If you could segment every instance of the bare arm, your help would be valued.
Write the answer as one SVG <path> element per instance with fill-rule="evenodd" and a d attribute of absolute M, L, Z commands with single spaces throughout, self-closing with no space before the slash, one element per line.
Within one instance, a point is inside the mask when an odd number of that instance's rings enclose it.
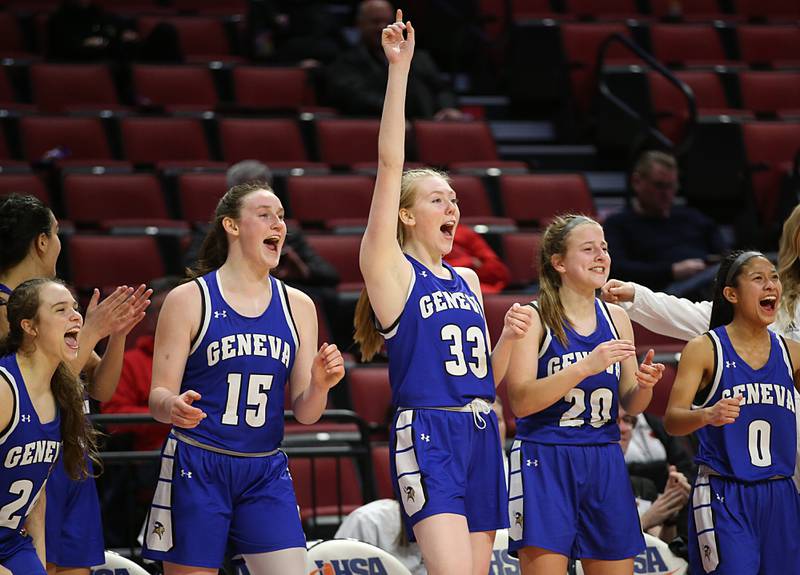
<path fill-rule="evenodd" d="M 381 325 L 389 326 L 402 312 L 412 272 L 411 265 L 404 257 L 396 238 L 405 142 L 405 103 L 407 80 L 414 49 L 414 31 L 410 23 L 402 24 L 402 12 L 398 10 L 396 23 L 385 28 L 382 34 L 382 44 L 389 63 L 388 79 L 380 127 L 378 147 L 379 157 L 377 176 L 367 226 L 361 243 L 359 263 L 372 306 Z M 403 40 L 403 27 L 407 33 L 407 38 Z"/>
<path fill-rule="evenodd" d="M 690 408 L 698 391 L 709 387 L 713 374 L 713 347 L 709 338 L 704 335 L 695 338 L 686 345 L 682 353 L 675 381 L 673 385 L 664 419 L 665 430 L 672 435 L 687 435 L 706 425 L 720 426 L 731 423 L 739 416 L 739 397 L 722 399 L 712 406 L 699 409 Z"/>
<path fill-rule="evenodd" d="M 155 336 L 152 379 L 149 400 L 150 412 L 156 420 L 186 428 L 195 428 L 206 415 L 203 411 L 191 405 L 195 401 L 200 399 L 200 394 L 192 390 L 188 390 L 181 394 L 180 387 L 193 335 L 198 331 L 200 323 L 201 296 L 199 288 L 194 282 L 189 282 L 172 290 L 167 296 L 160 312 Z"/>
<path fill-rule="evenodd" d="M 318 336 L 316 311 L 312 300 L 305 294 L 291 287 L 287 287 L 290 303 L 297 326 L 299 342 L 297 353 L 290 377 L 291 402 L 296 420 L 304 424 L 312 424 L 317 421 L 326 407 L 328 391 L 340 381 L 344 375 L 344 366 L 343 359 L 336 345 L 324 343 L 317 351 L 316 345 Z"/>
<path fill-rule="evenodd" d="M 25 521 L 25 528 L 28 534 L 31 538 L 37 555 L 43 566 L 46 566 L 45 529 L 45 521 L 46 499 L 45 486 L 43 485 L 40 491 L 37 495 L 35 501 L 30 509 Z"/>
<path fill-rule="evenodd" d="M 621 363 L 620 382 L 620 402 L 627 412 L 633 415 L 637 415 L 646 409 L 652 399 L 653 387 L 660 379 L 665 368 L 663 364 L 652 364 L 654 350 L 650 349 L 642 363 L 637 366 L 635 355 L 627 358 Z M 615 305 L 610 305 L 609 310 L 621 338 L 635 344 L 633 330 L 630 320 L 624 310 Z"/>
<path fill-rule="evenodd" d="M 569 390 L 575 387 L 586 377 L 603 371 L 612 364 L 634 356 L 635 350 L 632 341 L 612 340 L 601 344 L 586 357 L 567 367 L 552 374 L 538 374 L 539 345 L 544 329 L 538 314 L 533 314 L 531 327 L 521 339 L 515 341 L 506 377 L 512 411 L 519 418 L 541 411 L 563 398 Z"/>
<path fill-rule="evenodd" d="M 619 304 L 628 312 L 630 319 L 655 333 L 683 340 L 688 341 L 708 330 L 712 307 L 710 301 L 696 302 L 663 293 L 655 292 L 644 286 L 631 282 L 622 282 L 618 280 L 609 280 L 602 289 L 603 298 L 608 302 Z"/>

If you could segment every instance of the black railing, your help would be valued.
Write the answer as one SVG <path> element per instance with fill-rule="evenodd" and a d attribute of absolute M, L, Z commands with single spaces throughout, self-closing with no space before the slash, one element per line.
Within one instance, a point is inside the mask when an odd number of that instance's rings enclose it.
<path fill-rule="evenodd" d="M 673 150 L 676 155 L 682 155 L 691 146 L 697 121 L 697 110 L 695 97 L 690 87 L 675 76 L 671 71 L 635 42 L 622 34 L 614 33 L 604 40 L 598 50 L 595 69 L 599 94 L 626 116 L 638 124 L 642 133 L 667 148 Z M 630 104 L 612 92 L 603 73 L 607 52 L 613 43 L 619 43 L 641 60 L 653 71 L 659 74 L 678 89 L 686 99 L 689 115 L 682 142 L 674 142 L 657 128 L 653 120 L 636 111 Z M 642 140 L 648 139 L 644 136 Z"/>

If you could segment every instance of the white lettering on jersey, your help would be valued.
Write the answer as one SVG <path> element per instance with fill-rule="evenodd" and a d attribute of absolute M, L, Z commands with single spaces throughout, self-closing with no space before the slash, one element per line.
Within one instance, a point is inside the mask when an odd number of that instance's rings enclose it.
<path fill-rule="evenodd" d="M 467 293 L 459 292 L 436 291 L 430 294 L 426 294 L 419 299 L 419 308 L 423 319 L 427 319 L 436 313 L 449 309 L 456 309 L 471 310 L 482 315 L 480 306 L 476 297 Z"/>
<path fill-rule="evenodd" d="M 547 375 L 550 376 L 574 364 L 588 356 L 590 352 L 584 351 L 578 351 L 574 352 L 570 352 L 559 357 L 553 357 L 548 361 L 547 368 Z M 615 363 L 608 367 L 605 371 L 610 374 L 619 377 L 620 375 L 620 363 Z"/>
<path fill-rule="evenodd" d="M 289 344 L 277 336 L 261 334 L 237 334 L 224 337 L 209 343 L 206 350 L 208 367 L 214 366 L 221 361 L 242 356 L 253 356 L 270 357 L 281 362 L 288 368 L 291 360 L 291 349 Z"/>
<path fill-rule="evenodd" d="M 9 469 L 39 463 L 51 463 L 55 461 L 60 450 L 60 442 L 51 440 L 39 440 L 34 442 L 30 442 L 22 446 L 14 446 L 8 450 L 4 463 L 4 467 Z"/>
<path fill-rule="evenodd" d="M 724 399 L 734 397 L 738 395 L 743 397 L 742 405 L 762 404 L 777 405 L 795 413 L 794 393 L 782 385 L 770 383 L 749 383 L 734 386 L 730 389 L 726 389 L 722 391 L 721 396 Z"/>

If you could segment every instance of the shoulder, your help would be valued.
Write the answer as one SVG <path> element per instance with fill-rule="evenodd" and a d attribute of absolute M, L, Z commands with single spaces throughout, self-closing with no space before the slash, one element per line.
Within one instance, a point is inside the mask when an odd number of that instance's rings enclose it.
<path fill-rule="evenodd" d="M 199 302 L 201 298 L 200 288 L 195 281 L 188 281 L 171 290 L 167 295 L 164 301 L 164 305 L 176 306 L 181 305 L 188 305 Z"/>
<path fill-rule="evenodd" d="M 785 343 L 795 370 L 800 370 L 800 342 L 790 339 L 784 337 L 783 339 Z"/>
<path fill-rule="evenodd" d="M 282 284 L 285 288 L 289 303 L 293 310 L 303 310 L 314 309 L 314 303 L 310 296 L 298 289 L 284 283 Z"/>
<path fill-rule="evenodd" d="M 600 306 L 605 305 L 607 308 L 612 321 L 617 328 L 625 333 L 620 336 L 628 335 L 628 336 L 632 335 L 633 331 L 631 322 L 627 312 L 619 305 L 610 303 L 601 302 Z"/>
<path fill-rule="evenodd" d="M 681 354 L 681 359 L 692 359 L 696 360 L 711 359 L 714 353 L 714 345 L 709 335 L 710 331 L 695 337 L 686 344 Z"/>
<path fill-rule="evenodd" d="M 10 383 L 5 376 L 0 376 L 0 433 L 4 433 L 3 431 L 9 424 L 13 415 L 14 395 L 15 395 Z"/>
<path fill-rule="evenodd" d="M 459 276 L 463 278 L 474 292 L 479 293 L 480 291 L 480 284 L 477 273 L 473 270 L 469 268 L 463 267 L 457 267 L 453 268 Z"/>

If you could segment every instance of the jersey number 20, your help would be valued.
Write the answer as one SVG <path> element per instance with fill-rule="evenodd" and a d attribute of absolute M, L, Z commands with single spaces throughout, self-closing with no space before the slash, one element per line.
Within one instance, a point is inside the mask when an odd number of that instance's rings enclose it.
<path fill-rule="evenodd" d="M 17 498 L 4 506 L 0 510 L 0 526 L 14 530 L 18 529 L 20 523 L 22 519 L 22 515 L 15 515 L 16 512 L 27 504 L 33 492 L 33 483 L 29 480 L 23 478 L 12 483 L 9 489 L 9 493 L 19 496 Z"/>

